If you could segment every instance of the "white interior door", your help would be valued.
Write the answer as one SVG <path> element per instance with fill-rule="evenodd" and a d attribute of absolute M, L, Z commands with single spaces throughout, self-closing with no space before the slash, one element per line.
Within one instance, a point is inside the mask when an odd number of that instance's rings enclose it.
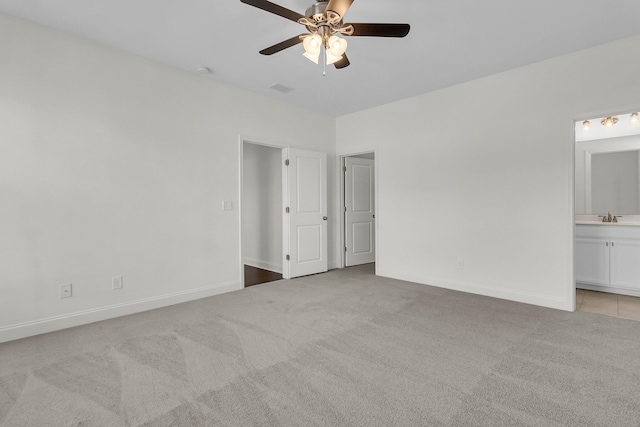
<path fill-rule="evenodd" d="M 351 266 L 375 262 L 375 205 L 374 160 L 369 159 L 345 157 L 345 239 L 346 249 L 345 266 Z"/>
<path fill-rule="evenodd" d="M 284 162 L 283 173 L 285 209 L 284 222 L 284 278 L 291 278 L 328 271 L 327 230 L 327 158 L 326 153 L 291 148 L 283 149 L 283 158 Z"/>

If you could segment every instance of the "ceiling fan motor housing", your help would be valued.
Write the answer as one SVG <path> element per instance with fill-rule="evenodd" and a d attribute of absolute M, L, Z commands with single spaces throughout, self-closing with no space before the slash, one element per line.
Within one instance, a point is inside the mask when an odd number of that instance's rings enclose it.
<path fill-rule="evenodd" d="M 315 4 L 306 10 L 306 16 L 298 21 L 300 24 L 304 25 L 310 33 L 320 35 L 327 38 L 337 32 L 340 32 L 347 35 L 351 35 L 352 31 L 348 27 L 343 28 L 342 20 L 342 16 L 332 11 L 327 10 L 329 3 L 328 1 L 317 1 Z"/>
<path fill-rule="evenodd" d="M 311 17 L 317 14 L 323 14 L 325 11 L 328 4 L 328 0 L 326 1 L 317 1 L 316 3 L 306 10 L 305 14 L 307 17 Z"/>

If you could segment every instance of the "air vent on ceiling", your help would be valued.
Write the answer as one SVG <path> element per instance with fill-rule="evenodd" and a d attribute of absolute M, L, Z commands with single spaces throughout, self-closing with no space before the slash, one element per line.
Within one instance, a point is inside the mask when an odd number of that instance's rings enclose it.
<path fill-rule="evenodd" d="M 288 87 L 278 83 L 279 84 L 274 84 L 270 86 L 269 87 L 269 88 L 277 91 L 283 93 L 289 93 L 295 90 L 295 89 Z"/>

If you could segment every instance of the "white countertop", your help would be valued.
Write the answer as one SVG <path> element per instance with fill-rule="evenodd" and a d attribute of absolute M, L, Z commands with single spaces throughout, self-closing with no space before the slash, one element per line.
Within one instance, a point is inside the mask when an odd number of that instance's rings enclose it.
<path fill-rule="evenodd" d="M 602 220 L 597 221 L 593 221 L 585 220 L 580 221 L 576 220 L 576 225 L 584 225 L 607 226 L 631 226 L 640 227 L 640 223 L 636 222 L 602 222 Z"/>
<path fill-rule="evenodd" d="M 631 226 L 640 227 L 640 215 L 623 215 L 618 218 L 618 222 L 602 222 L 602 218 L 597 215 L 576 215 L 576 225 L 589 225 L 612 226 Z"/>

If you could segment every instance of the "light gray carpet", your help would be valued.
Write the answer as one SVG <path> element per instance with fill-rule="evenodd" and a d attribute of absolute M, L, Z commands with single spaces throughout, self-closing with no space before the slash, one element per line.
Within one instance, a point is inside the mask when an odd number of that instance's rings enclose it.
<path fill-rule="evenodd" d="M 640 426 L 640 322 L 579 312 L 568 313 L 372 276 L 371 266 L 362 266 L 294 280 L 274 282 L 198 301 L 0 345 L 0 426 L 337 426 L 500 426 Z"/>

